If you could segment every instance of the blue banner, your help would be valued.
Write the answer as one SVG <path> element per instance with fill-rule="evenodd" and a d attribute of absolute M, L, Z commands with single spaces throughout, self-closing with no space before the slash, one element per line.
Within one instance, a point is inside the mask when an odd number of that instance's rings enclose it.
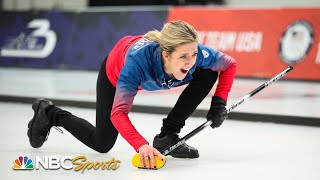
<path fill-rule="evenodd" d="M 82 12 L 78 13 L 72 12 L 61 12 L 52 11 L 48 12 L 0 12 L 1 21 L 0 22 L 0 66 L 9 67 L 51 68 L 68 69 L 96 70 L 104 58 L 120 38 L 126 35 L 138 35 L 154 29 L 161 29 L 166 20 L 167 15 L 167 11 L 146 11 L 114 12 Z"/>

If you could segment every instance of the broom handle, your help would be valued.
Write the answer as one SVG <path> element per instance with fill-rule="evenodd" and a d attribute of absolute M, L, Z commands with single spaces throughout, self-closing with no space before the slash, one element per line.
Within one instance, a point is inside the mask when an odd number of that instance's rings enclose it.
<path fill-rule="evenodd" d="M 272 78 L 268 81 L 267 81 L 254 90 L 232 105 L 227 109 L 227 113 L 229 113 L 234 109 L 245 101 L 259 92 L 271 84 L 277 81 L 284 76 L 294 68 L 290 66 L 289 67 L 278 74 Z M 166 156 L 167 155 L 172 151 L 181 145 L 185 143 L 185 141 L 186 141 L 201 131 L 205 128 L 209 126 L 214 122 L 211 121 L 207 121 L 198 127 L 182 138 L 175 144 L 169 147 L 161 153 Z"/>

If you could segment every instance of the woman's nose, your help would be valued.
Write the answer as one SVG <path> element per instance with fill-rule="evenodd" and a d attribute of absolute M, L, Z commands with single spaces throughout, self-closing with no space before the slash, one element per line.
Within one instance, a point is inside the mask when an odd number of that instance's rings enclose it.
<path fill-rule="evenodd" d="M 196 59 L 192 57 L 188 57 L 186 62 L 184 63 L 187 65 L 191 65 L 191 67 L 194 63 Z"/>

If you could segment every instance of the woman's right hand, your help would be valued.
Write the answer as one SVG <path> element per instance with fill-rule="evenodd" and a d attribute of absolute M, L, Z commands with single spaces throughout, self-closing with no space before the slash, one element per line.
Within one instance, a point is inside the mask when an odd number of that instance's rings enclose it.
<path fill-rule="evenodd" d="M 163 161 L 162 155 L 157 149 L 153 147 L 148 145 L 149 144 L 144 144 L 138 148 L 138 151 L 140 155 L 140 161 L 143 166 L 147 168 L 156 168 L 156 165 L 155 156 L 158 156 L 159 159 Z"/>

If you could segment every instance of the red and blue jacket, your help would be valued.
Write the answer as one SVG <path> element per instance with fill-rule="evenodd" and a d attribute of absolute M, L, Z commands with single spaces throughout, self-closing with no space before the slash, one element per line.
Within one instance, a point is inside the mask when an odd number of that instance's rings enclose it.
<path fill-rule="evenodd" d="M 111 116 L 111 120 L 114 126 L 127 142 L 137 151 L 140 146 L 148 143 L 136 129 L 132 124 L 128 116 L 130 110 L 135 96 L 140 89 L 151 91 L 169 89 L 184 84 L 192 79 L 192 74 L 198 66 L 199 67 L 220 72 L 217 87 L 214 95 L 222 98 L 227 101 L 228 95 L 231 89 L 236 72 L 236 62 L 233 58 L 218 51 L 198 43 L 198 52 L 195 65 L 191 68 L 184 79 L 180 81 L 174 79 L 170 85 L 166 83 L 170 77 L 163 69 L 163 65 L 161 57 L 161 49 L 159 44 L 148 40 L 139 36 L 126 36 L 118 41 L 118 42 L 111 51 L 108 57 L 106 65 L 106 74 L 111 83 L 116 87 L 116 89 Z"/>

